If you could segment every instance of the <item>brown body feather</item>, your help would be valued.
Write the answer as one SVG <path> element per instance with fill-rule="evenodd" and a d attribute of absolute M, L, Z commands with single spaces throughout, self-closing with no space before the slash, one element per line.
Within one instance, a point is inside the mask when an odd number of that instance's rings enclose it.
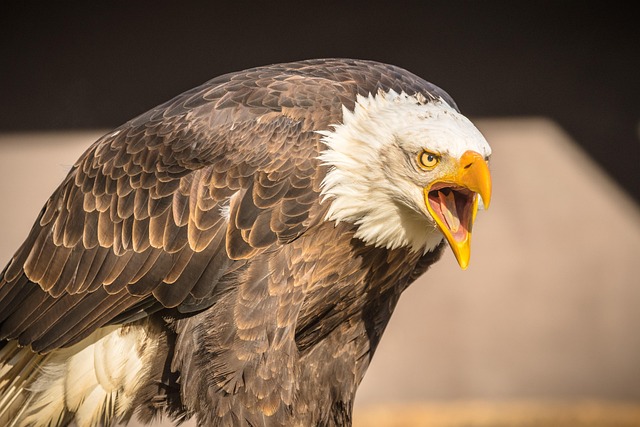
<path fill-rule="evenodd" d="M 405 249 L 389 250 L 367 246 L 354 237 L 354 225 L 325 222 L 326 205 L 319 202 L 320 185 L 327 171 L 317 158 L 323 147 L 317 132 L 341 121 L 342 107 L 353 108 L 357 96 L 391 90 L 454 102 L 442 90 L 399 68 L 372 62 L 349 60 L 316 60 L 257 68 L 216 78 L 138 117 L 101 138 L 84 153 L 44 207 L 31 232 L 0 277 L 0 340 L 15 340 L 41 354 L 76 344 L 100 327 L 142 319 L 162 330 L 163 342 L 135 405 L 146 420 L 159 411 L 197 416 L 202 425 L 349 425 L 354 394 L 401 292 L 439 256 L 441 248 L 422 257 Z"/>

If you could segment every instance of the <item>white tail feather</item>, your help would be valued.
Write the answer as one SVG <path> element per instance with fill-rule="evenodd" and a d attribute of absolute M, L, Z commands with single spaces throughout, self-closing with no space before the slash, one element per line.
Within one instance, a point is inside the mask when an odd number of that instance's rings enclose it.
<path fill-rule="evenodd" d="M 47 355 L 34 354 L 29 348 L 19 348 L 15 342 L 8 342 L 0 352 L 0 425 L 40 427 L 54 427 L 68 422 L 72 419 L 78 427 L 102 425 L 121 418 L 130 410 L 135 395 L 147 373 L 146 367 L 150 366 L 149 360 L 155 352 L 154 342 L 148 339 L 145 326 L 140 325 L 104 327 L 98 330 L 81 342 L 68 348 L 56 350 Z M 141 348 L 146 349 L 142 355 Z"/>

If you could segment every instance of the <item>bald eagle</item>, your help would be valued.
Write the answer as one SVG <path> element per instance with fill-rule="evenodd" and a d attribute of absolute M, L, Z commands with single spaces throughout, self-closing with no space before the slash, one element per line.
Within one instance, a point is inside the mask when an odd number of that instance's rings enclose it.
<path fill-rule="evenodd" d="M 489 144 L 444 90 L 396 66 L 363 60 L 323 59 L 266 66 L 220 76 L 180 95 L 104 135 L 83 154 L 43 207 L 29 235 L 0 275 L 0 425 L 9 426 L 109 425 L 135 417 L 149 423 L 160 414 L 177 422 L 193 418 L 202 426 L 350 426 L 354 396 L 401 293 L 439 258 L 448 244 L 463 270 L 468 265 L 472 227 L 479 203 L 490 204 Z"/>

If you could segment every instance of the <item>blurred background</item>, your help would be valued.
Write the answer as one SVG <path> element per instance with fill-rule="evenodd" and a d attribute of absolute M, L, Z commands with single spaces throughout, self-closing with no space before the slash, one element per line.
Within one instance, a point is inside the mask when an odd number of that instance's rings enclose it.
<path fill-rule="evenodd" d="M 616 3 L 467 1 L 371 2 L 117 2 L 99 3 L 73 2 L 3 6 L 0 15 L 0 234 L 0 264 L 5 264 L 26 235 L 39 209 L 82 151 L 101 134 L 160 103 L 219 74 L 265 64 L 317 57 L 354 57 L 394 63 L 446 89 L 486 136 L 493 148 L 494 194 L 490 211 L 479 214 L 470 269 L 462 273 L 450 253 L 403 295 L 357 397 L 354 423 L 359 426 L 640 425 L 640 282 L 637 265 L 640 248 L 640 32 L 633 12 Z"/>

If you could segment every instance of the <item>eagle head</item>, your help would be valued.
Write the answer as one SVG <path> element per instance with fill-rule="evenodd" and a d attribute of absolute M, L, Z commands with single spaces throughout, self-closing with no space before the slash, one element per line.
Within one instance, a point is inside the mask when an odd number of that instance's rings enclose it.
<path fill-rule="evenodd" d="M 461 268 L 466 269 L 469 263 L 471 234 L 480 198 L 485 208 L 489 205 L 491 194 L 491 179 L 488 165 L 491 149 L 483 136 L 470 121 L 442 98 L 428 97 L 421 94 L 411 95 L 389 91 L 358 97 L 353 110 L 343 108 L 343 121 L 320 133 L 326 148 L 320 155 L 320 161 L 329 168 L 322 185 L 323 202 L 329 203 L 326 220 L 352 222 L 357 228 L 355 236 L 366 243 L 387 248 L 409 247 L 413 251 L 427 252 L 434 249 L 445 238 L 448 242 Z"/>

